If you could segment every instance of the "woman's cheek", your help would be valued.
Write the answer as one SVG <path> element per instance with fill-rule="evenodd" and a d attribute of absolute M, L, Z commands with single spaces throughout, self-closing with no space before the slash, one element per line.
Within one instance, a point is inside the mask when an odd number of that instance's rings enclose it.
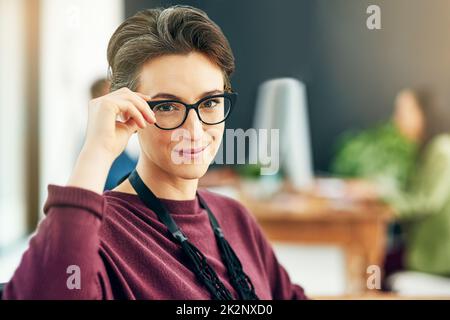
<path fill-rule="evenodd" d="M 143 138 L 142 141 L 143 147 L 148 155 L 153 159 L 168 158 L 163 151 L 167 149 L 170 145 L 170 134 L 167 138 L 165 132 L 156 128 L 147 128 L 143 134 Z M 162 160 L 168 160 L 164 159 Z"/>
<path fill-rule="evenodd" d="M 154 139 L 154 148 L 160 152 L 162 157 L 164 157 L 166 161 L 171 158 L 171 153 L 175 147 L 175 143 L 172 139 L 171 132 L 169 131 L 165 131 L 158 134 L 156 139 Z"/>

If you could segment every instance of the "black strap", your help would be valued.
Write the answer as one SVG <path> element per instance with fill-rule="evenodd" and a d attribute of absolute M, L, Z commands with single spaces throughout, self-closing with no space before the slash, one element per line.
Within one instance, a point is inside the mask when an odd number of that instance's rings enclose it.
<path fill-rule="evenodd" d="M 165 224 L 174 238 L 180 243 L 187 240 L 187 238 L 178 227 L 173 219 L 165 207 L 161 202 L 145 184 L 139 176 L 136 170 L 133 170 L 129 177 L 130 182 L 141 200 L 158 215 L 159 219 Z"/>
<path fill-rule="evenodd" d="M 255 290 L 250 278 L 245 273 L 242 268 L 242 264 L 226 239 L 214 215 L 202 197 L 197 193 L 198 196 L 203 208 L 205 208 L 208 213 L 216 238 L 219 244 L 221 255 L 226 264 L 228 273 L 231 279 L 231 282 L 233 286 L 238 292 L 241 299 L 246 300 L 258 300 Z"/>
<path fill-rule="evenodd" d="M 136 170 L 133 170 L 128 178 L 139 197 L 145 204 L 157 214 L 159 219 L 165 224 L 174 240 L 179 243 L 189 259 L 195 273 L 208 289 L 216 300 L 232 300 L 233 298 L 230 292 L 224 285 L 206 259 L 202 252 L 189 242 L 187 237 L 177 225 L 170 214 L 167 209 L 162 203 L 144 183 L 138 174 Z M 210 209 L 200 195 L 197 193 L 201 206 L 207 211 L 211 225 L 219 245 L 220 252 L 222 257 L 225 262 L 233 286 L 239 294 L 240 299 L 248 300 L 254 300 L 258 299 L 254 291 L 254 288 L 249 277 L 243 272 L 241 263 L 229 244 L 226 240 L 217 220 Z"/>

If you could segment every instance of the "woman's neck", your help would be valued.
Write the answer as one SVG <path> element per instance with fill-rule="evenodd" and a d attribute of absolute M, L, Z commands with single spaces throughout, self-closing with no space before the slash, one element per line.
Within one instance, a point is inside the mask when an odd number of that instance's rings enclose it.
<path fill-rule="evenodd" d="M 141 156 L 136 167 L 137 172 L 147 187 L 149 187 L 154 194 L 159 198 L 175 200 L 191 200 L 195 198 L 198 184 L 198 179 L 184 179 L 171 175 L 154 164 L 153 162 L 142 160 L 143 157 Z M 136 194 L 136 192 L 131 185 L 128 179 L 112 190 L 128 193 Z"/>

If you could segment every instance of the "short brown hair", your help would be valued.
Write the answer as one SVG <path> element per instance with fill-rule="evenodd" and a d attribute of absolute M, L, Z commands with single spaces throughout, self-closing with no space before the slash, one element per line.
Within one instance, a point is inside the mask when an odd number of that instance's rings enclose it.
<path fill-rule="evenodd" d="M 233 53 L 226 38 L 220 28 L 207 15 L 204 11 L 190 6 L 176 5 L 165 9 L 161 8 L 143 10 L 128 18 L 116 29 L 109 42 L 107 52 L 107 56 L 110 70 L 109 75 L 111 82 L 111 92 L 122 87 L 127 87 L 134 91 L 137 89 L 141 67 L 149 59 L 168 54 L 187 54 L 193 51 L 197 51 L 204 54 L 222 69 L 224 76 L 225 90 L 231 90 L 230 76 L 234 71 L 235 66 Z"/>

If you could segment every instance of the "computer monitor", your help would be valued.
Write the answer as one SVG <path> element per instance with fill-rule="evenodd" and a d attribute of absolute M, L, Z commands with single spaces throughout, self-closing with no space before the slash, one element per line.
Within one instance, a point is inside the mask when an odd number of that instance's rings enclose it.
<path fill-rule="evenodd" d="M 259 129 L 279 129 L 279 167 L 287 179 L 292 183 L 293 187 L 300 189 L 306 188 L 312 184 L 313 176 L 313 171 L 308 113 L 307 106 L 306 88 L 304 84 L 298 80 L 293 78 L 280 78 L 268 80 L 262 83 L 258 89 L 254 121 L 254 128 Z M 275 142 L 270 140 L 270 134 L 268 134 L 265 141 L 259 141 L 258 147 L 265 146 L 270 150 L 270 144 Z M 250 152 L 257 152 L 256 146 L 250 147 Z M 276 155 L 271 155 L 272 158 Z"/>

